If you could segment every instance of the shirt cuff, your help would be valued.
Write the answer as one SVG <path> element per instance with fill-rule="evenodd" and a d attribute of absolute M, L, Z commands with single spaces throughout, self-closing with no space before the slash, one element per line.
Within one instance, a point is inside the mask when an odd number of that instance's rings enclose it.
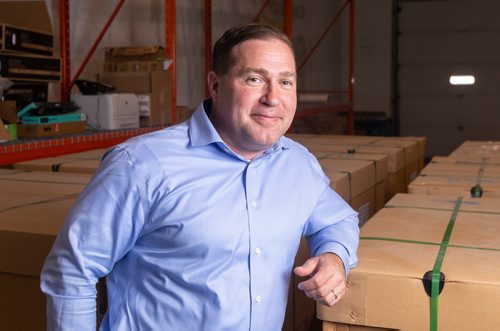
<path fill-rule="evenodd" d="M 356 262 L 351 262 L 350 257 L 346 249 L 342 244 L 335 242 L 324 243 L 313 255 L 318 256 L 324 253 L 333 253 L 337 255 L 342 260 L 344 267 L 346 276 L 348 275 L 351 268 L 356 266 Z"/>

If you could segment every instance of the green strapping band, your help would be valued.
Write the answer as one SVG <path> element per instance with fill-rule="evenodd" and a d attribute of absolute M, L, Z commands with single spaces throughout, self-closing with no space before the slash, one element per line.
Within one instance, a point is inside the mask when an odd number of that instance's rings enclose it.
<path fill-rule="evenodd" d="M 476 185 L 479 186 L 480 186 L 484 171 L 485 165 L 486 165 L 484 161 L 482 162 L 481 163 L 480 168 L 477 175 Z"/>
<path fill-rule="evenodd" d="M 417 241 L 413 240 L 394 238 L 384 237 L 365 237 L 363 236 L 359 238 L 362 240 L 385 241 L 405 243 L 414 244 L 424 245 L 439 246 L 441 245 L 441 243 L 435 242 Z M 481 247 L 464 245 L 449 244 L 448 247 L 477 250 L 492 251 L 500 252 L 500 249 L 498 248 Z"/>
<path fill-rule="evenodd" d="M 439 289 L 440 273 L 445 254 L 448 246 L 451 235 L 459 209 L 463 199 L 462 197 L 459 197 L 456 202 L 451 218 L 449 222 L 441 243 L 440 248 L 433 270 L 432 276 L 431 297 L 431 305 L 430 328 L 431 331 L 436 331 L 438 328 L 438 303 Z"/>
<path fill-rule="evenodd" d="M 441 269 L 446 251 L 449 246 L 465 248 L 473 248 L 473 247 L 454 245 L 450 245 L 449 242 L 454 226 L 463 197 L 458 197 L 455 203 L 451 217 L 445 232 L 441 243 L 396 239 L 390 238 L 366 237 L 360 237 L 360 239 L 371 240 L 382 240 L 389 241 L 410 243 L 432 245 L 439 245 L 440 247 L 432 272 L 431 289 L 430 321 L 430 331 L 437 331 L 438 327 L 438 301 Z"/>
<path fill-rule="evenodd" d="M 393 205 L 387 204 L 386 203 L 385 208 L 400 208 L 421 209 L 425 210 L 446 211 L 451 211 L 454 209 L 447 208 L 427 207 L 421 207 L 409 205 Z M 464 213 L 485 214 L 487 214 L 500 215 L 500 212 L 495 211 L 491 211 L 471 210 L 462 210 L 459 212 Z M 468 203 L 466 202 L 465 201 L 464 205 Z"/>

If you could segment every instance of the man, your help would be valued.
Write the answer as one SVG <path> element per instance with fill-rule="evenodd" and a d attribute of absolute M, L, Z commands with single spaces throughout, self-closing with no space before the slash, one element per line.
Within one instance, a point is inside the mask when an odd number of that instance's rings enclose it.
<path fill-rule="evenodd" d="M 117 146 L 104 157 L 100 168 L 71 211 L 45 263 L 41 278 L 41 288 L 48 296 L 48 329 L 89 330 L 95 328 L 95 285 L 98 278 L 107 275 L 109 308 L 100 328 L 105 330 L 280 330 L 283 322 L 288 288 L 294 260 L 301 236 L 307 238 L 313 257 L 293 271 L 306 279 L 298 285 L 308 296 L 326 305 L 333 305 L 344 294 L 346 274 L 357 262 L 356 253 L 359 232 L 357 215 L 331 188 L 316 159 L 302 146 L 283 136 L 291 123 L 295 112 L 297 79 L 294 55 L 288 38 L 277 29 L 261 25 L 249 24 L 230 29 L 215 44 L 213 54 L 213 71 L 207 76 L 211 98 L 201 103 L 189 121 L 136 138 Z"/>

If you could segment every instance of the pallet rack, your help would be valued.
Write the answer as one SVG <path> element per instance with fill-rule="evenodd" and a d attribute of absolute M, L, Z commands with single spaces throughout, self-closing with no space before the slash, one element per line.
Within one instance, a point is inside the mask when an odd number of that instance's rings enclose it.
<path fill-rule="evenodd" d="M 141 128 L 99 133 L 87 133 L 80 135 L 58 138 L 0 143 L 0 166 L 6 165 L 31 159 L 60 155 L 92 149 L 108 147 L 125 140 L 130 137 L 158 129 L 159 128 Z M 321 113 L 347 111 L 347 134 L 353 134 L 353 70 L 354 28 L 354 6 L 355 0 L 346 0 L 314 45 L 297 67 L 300 71 L 346 8 L 349 8 L 349 39 L 348 90 L 339 92 L 348 94 L 348 102 L 305 108 L 297 112 L 296 118 L 305 118 Z M 119 0 L 94 43 L 86 55 L 74 77 L 71 77 L 70 66 L 71 62 L 70 49 L 69 12 L 70 0 L 59 0 L 61 76 L 61 100 L 68 100 L 70 90 L 88 62 L 125 0 Z M 176 73 L 175 0 L 165 0 L 165 53 L 173 61 L 169 70 L 172 70 L 172 114 L 173 122 L 177 123 L 176 96 Z M 211 7 L 212 0 L 205 0 L 204 30 L 205 34 L 205 72 L 210 71 L 212 41 L 211 36 L 212 32 Z M 284 0 L 284 31 L 290 38 L 292 35 L 292 0 Z M 253 21 L 258 21 L 261 15 L 272 0 L 265 0 Z"/>

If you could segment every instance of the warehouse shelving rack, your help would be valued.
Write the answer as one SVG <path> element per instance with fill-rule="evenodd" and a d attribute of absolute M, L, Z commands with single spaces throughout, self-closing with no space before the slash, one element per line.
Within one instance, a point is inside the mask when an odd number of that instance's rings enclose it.
<path fill-rule="evenodd" d="M 22 140 L 0 144 L 0 166 L 3 166 L 32 159 L 59 155 L 112 146 L 134 136 L 159 129 L 161 127 L 144 128 L 93 133 L 57 138 L 33 140 Z M 326 112 L 347 111 L 347 134 L 353 134 L 353 65 L 354 35 L 354 6 L 355 0 L 346 0 L 330 22 L 327 27 L 297 68 L 301 70 L 346 8 L 349 8 L 349 47 L 348 90 L 339 92 L 348 94 L 348 101 L 344 103 L 333 104 L 311 107 L 302 109 L 296 113 L 296 118 L 305 118 Z M 61 100 L 68 100 L 70 90 L 88 62 L 125 0 L 119 0 L 91 48 L 86 55 L 75 76 L 71 79 L 71 70 L 69 16 L 70 0 L 59 0 L 61 76 Z M 176 86 L 176 64 L 175 7 L 175 0 L 165 0 L 165 54 L 173 61 L 169 70 L 172 70 L 172 114 L 173 122 L 177 123 Z M 210 71 L 212 42 L 211 39 L 211 6 L 212 0 L 205 0 L 204 4 L 205 59 L 205 72 Z M 290 38 L 292 35 L 292 11 L 293 5 L 292 0 L 284 0 L 284 31 Z M 253 20 L 258 21 L 263 12 L 272 0 L 265 0 Z"/>

